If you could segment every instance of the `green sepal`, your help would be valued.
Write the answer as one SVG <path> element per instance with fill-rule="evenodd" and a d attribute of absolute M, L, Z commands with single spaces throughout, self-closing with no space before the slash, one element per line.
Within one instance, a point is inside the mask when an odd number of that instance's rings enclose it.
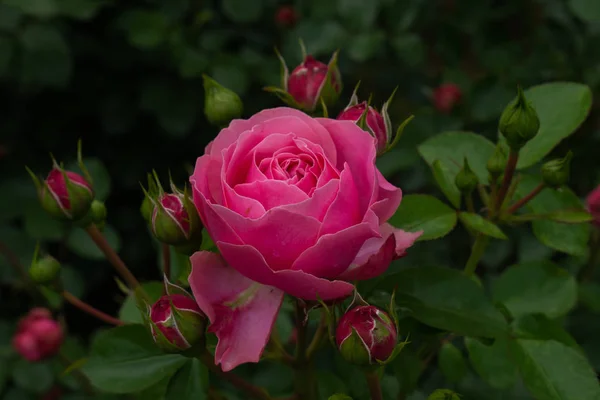
<path fill-rule="evenodd" d="M 352 332 L 346 339 L 345 338 L 339 347 L 340 353 L 345 360 L 352 364 L 363 367 L 372 365 L 371 362 L 371 354 L 366 344 L 355 329 L 351 327 Z"/>
<path fill-rule="evenodd" d="M 281 66 L 281 89 L 282 87 L 285 92 L 287 92 L 287 88 L 289 77 L 289 70 L 286 63 L 284 59 L 276 47 L 275 50 L 276 55 L 280 62 Z"/>
<path fill-rule="evenodd" d="M 394 361 L 394 360 L 400 353 L 406 345 L 410 343 L 407 336 L 406 340 L 397 344 L 394 349 L 390 355 L 386 360 L 382 361 L 376 360 L 378 365 L 380 366 L 384 366 Z"/>
<path fill-rule="evenodd" d="M 411 115 L 405 119 L 397 129 L 394 137 L 392 141 L 380 155 L 387 153 L 395 147 L 399 141 L 403 133 L 406 126 L 414 119 L 414 115 Z"/>
<path fill-rule="evenodd" d="M 341 74 L 337 66 L 339 51 L 335 51 L 327 67 L 327 72 L 326 77 L 320 87 L 315 99 L 315 101 L 311 108 L 305 111 L 314 111 L 319 100 L 321 98 L 326 105 L 330 106 L 336 103 L 343 87 L 341 79 Z M 334 77 L 339 86 L 338 90 L 335 89 L 333 85 L 333 79 Z"/>
<path fill-rule="evenodd" d="M 354 89 L 349 102 L 345 108 L 343 109 L 346 110 L 350 108 L 359 104 L 359 101 L 357 93 L 361 83 L 361 81 L 358 81 Z"/>
<path fill-rule="evenodd" d="M 327 323 L 328 327 L 328 335 L 330 343 L 334 347 L 336 346 L 335 341 L 335 333 L 336 323 L 335 312 L 335 308 L 333 308 L 334 311 L 332 312 L 328 305 L 317 295 L 316 301 L 321 305 L 323 309 L 326 314 Z"/>
<path fill-rule="evenodd" d="M 85 178 L 89 184 L 89 185 L 93 187 L 93 179 L 91 175 L 85 165 L 83 161 L 82 150 L 82 139 L 78 139 L 77 150 L 77 162 L 79 167 L 83 173 Z"/>
<path fill-rule="evenodd" d="M 384 120 L 385 127 L 386 133 L 386 143 L 391 143 L 393 138 L 392 137 L 392 129 L 393 131 L 391 119 L 389 115 L 389 108 L 398 89 L 398 85 L 392 92 L 388 99 L 383 105 L 381 110 L 381 114 Z M 398 135 L 398 131 L 397 133 L 396 135 Z"/>
<path fill-rule="evenodd" d="M 281 100 L 290 107 L 298 109 L 302 109 L 302 106 L 284 89 L 279 88 L 271 86 L 262 88 L 264 91 L 275 94 Z"/>
<path fill-rule="evenodd" d="M 165 293 L 169 295 L 183 295 L 187 297 L 192 297 L 185 289 L 171 282 L 170 281 L 166 275 L 164 275 L 164 280 L 163 278 L 165 289 Z"/>

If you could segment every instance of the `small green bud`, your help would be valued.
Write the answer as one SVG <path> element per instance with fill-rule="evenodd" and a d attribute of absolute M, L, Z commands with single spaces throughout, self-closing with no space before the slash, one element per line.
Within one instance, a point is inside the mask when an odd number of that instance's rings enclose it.
<path fill-rule="evenodd" d="M 464 194 L 470 194 L 477 187 L 478 181 L 477 177 L 469 166 L 467 158 L 465 156 L 463 167 L 457 175 L 455 179 L 455 183 L 458 189 Z"/>
<path fill-rule="evenodd" d="M 94 224 L 101 228 L 105 225 L 107 215 L 107 211 L 106 207 L 104 203 L 98 200 L 94 200 L 91 205 L 90 212 L 91 217 Z"/>
<path fill-rule="evenodd" d="M 508 105 L 503 112 L 500 118 L 499 125 L 499 129 L 501 133 L 505 138 L 510 148 L 514 150 L 518 150 L 522 147 L 537 134 L 540 126 L 540 122 L 536 111 L 527 100 L 521 88 L 519 86 L 517 98 Z"/>
<path fill-rule="evenodd" d="M 573 154 L 570 150 L 564 158 L 552 160 L 545 163 L 542 167 L 542 177 L 545 184 L 550 187 L 557 188 L 567 183 L 569 179 L 570 171 L 570 164 Z"/>
<path fill-rule="evenodd" d="M 227 125 L 232 119 L 239 118 L 243 111 L 243 104 L 239 96 L 231 90 L 224 87 L 214 80 L 206 75 L 203 76 L 205 95 L 204 113 L 211 124 L 221 127 Z"/>
<path fill-rule="evenodd" d="M 34 260 L 29 270 L 29 274 L 31 278 L 35 283 L 42 284 L 48 284 L 53 282 L 57 277 L 60 271 L 60 263 L 54 258 L 50 256 L 46 256 L 39 260 Z"/>
<path fill-rule="evenodd" d="M 460 400 L 460 396 L 451 390 L 447 389 L 437 389 L 426 399 L 429 400 Z"/>
<path fill-rule="evenodd" d="M 488 171 L 492 177 L 496 177 L 502 174 L 506 168 L 507 162 L 507 156 L 502 146 L 498 144 L 495 149 L 493 154 L 488 160 L 486 166 Z"/>

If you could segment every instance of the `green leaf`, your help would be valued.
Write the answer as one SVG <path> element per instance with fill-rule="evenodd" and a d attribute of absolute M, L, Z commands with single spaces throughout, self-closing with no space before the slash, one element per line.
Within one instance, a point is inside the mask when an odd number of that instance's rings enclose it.
<path fill-rule="evenodd" d="M 223 0 L 221 4 L 225 15 L 233 21 L 240 23 L 249 23 L 258 21 L 262 15 L 264 7 L 264 0 L 255 0 L 251 1 L 241 0 Z"/>
<path fill-rule="evenodd" d="M 472 230 L 494 238 L 506 240 L 507 238 L 506 236 L 499 227 L 490 221 L 479 215 L 474 213 L 463 212 L 459 213 L 459 218 L 463 224 Z"/>
<path fill-rule="evenodd" d="M 8 220 L 22 216 L 29 208 L 34 206 L 39 203 L 38 197 L 36 193 L 35 187 L 30 177 L 21 176 L 16 178 L 10 179 L 4 178 L 0 183 L 0 193 L 11 193 L 11 196 L 0 196 L 0 221 Z"/>
<path fill-rule="evenodd" d="M 4 0 L 3 3 L 7 6 L 11 6 L 19 10 L 24 13 L 38 18 L 45 19 L 52 17 L 56 15 L 58 10 L 55 0 Z"/>
<path fill-rule="evenodd" d="M 556 211 L 549 214 L 547 216 L 548 219 L 555 222 L 576 224 L 589 222 L 593 220 L 593 216 L 589 213 L 583 210 L 559 210 L 561 211 Z"/>
<path fill-rule="evenodd" d="M 9 6 L 3 3 L 0 3 L 0 30 L 4 31 L 13 32 L 18 28 L 23 17 L 23 12 L 15 6 Z"/>
<path fill-rule="evenodd" d="M 22 49 L 21 53 L 20 76 L 23 83 L 28 84 L 37 84 L 58 87 L 64 86 L 68 81 L 71 75 L 72 65 L 71 53 L 67 43 L 61 32 L 54 26 L 31 23 L 25 27 L 19 37 L 21 42 Z"/>
<path fill-rule="evenodd" d="M 481 378 L 494 388 L 499 389 L 507 389 L 513 386 L 517 380 L 518 370 L 509 357 L 508 348 L 508 340 L 499 338 L 495 340 L 493 344 L 489 346 L 474 338 L 465 337 L 465 343 L 471 364 Z"/>
<path fill-rule="evenodd" d="M 329 397 L 328 400 L 353 400 L 352 397 L 349 396 L 344 394 L 336 394 Z"/>
<path fill-rule="evenodd" d="M 583 353 L 583 351 L 575 340 L 556 320 L 552 320 L 541 314 L 533 314 L 520 317 L 512 322 L 511 327 L 514 336 L 524 339 L 547 340 L 553 340 L 561 343 Z"/>
<path fill-rule="evenodd" d="M 0 77 L 1 77 L 7 74 L 10 68 L 11 61 L 13 57 L 14 49 L 14 45 L 12 40 L 8 37 L 0 36 Z"/>
<path fill-rule="evenodd" d="M 144 322 L 137 307 L 135 297 L 131 293 L 123 303 L 119 312 L 119 319 L 127 323 L 138 323 L 140 324 Z M 162 282 L 146 282 L 141 285 L 149 296 L 152 302 L 156 302 L 163 294 L 164 286 Z"/>
<path fill-rule="evenodd" d="M 382 31 L 375 31 L 373 32 L 361 32 L 352 38 L 346 48 L 348 55 L 353 61 L 360 62 L 364 62 L 377 56 L 382 50 L 385 44 L 385 33 Z"/>
<path fill-rule="evenodd" d="M 414 391 L 417 386 L 420 377 L 425 367 L 423 363 L 415 351 L 409 346 L 405 346 L 405 347 L 396 358 L 392 361 L 391 365 L 399 384 L 400 388 L 399 388 L 402 393 L 409 393 Z"/>
<path fill-rule="evenodd" d="M 81 257 L 96 260 L 102 260 L 105 256 L 88 235 L 84 229 L 73 229 L 67 238 L 67 246 L 69 250 Z M 115 251 L 118 252 L 121 246 L 121 241 L 117 232 L 110 225 L 106 225 L 103 231 L 103 233 L 108 242 Z"/>
<path fill-rule="evenodd" d="M 451 390 L 447 389 L 437 389 L 426 399 L 429 400 L 459 400 L 462 398 L 458 394 Z"/>
<path fill-rule="evenodd" d="M 454 182 L 455 174 L 453 175 L 450 169 L 444 164 L 439 160 L 435 160 L 431 166 L 434 177 L 438 185 L 444 194 L 454 207 L 458 209 L 461 203 L 461 195 L 460 191 L 456 186 Z"/>
<path fill-rule="evenodd" d="M 53 371 L 49 362 L 38 362 L 30 363 L 24 359 L 20 359 L 15 362 L 12 372 L 12 377 L 16 386 L 24 389 L 30 392 L 41 394 L 50 389 L 54 381 Z"/>
<path fill-rule="evenodd" d="M 51 217 L 48 213 L 44 211 L 38 202 L 27 209 L 24 221 L 24 229 L 30 237 L 40 240 L 59 240 L 63 238 L 66 232 L 66 225 L 57 219 Z"/>
<path fill-rule="evenodd" d="M 55 0 L 61 14 L 79 20 L 88 20 L 92 18 L 97 14 L 101 7 L 105 6 L 108 2 L 96 0 Z"/>
<path fill-rule="evenodd" d="M 384 290 L 396 290 L 396 302 L 399 306 L 412 310 L 411 316 L 427 325 L 464 335 L 488 337 L 503 337 L 508 332 L 508 327 L 502 315 L 486 297 L 481 287 L 471 279 L 467 277 L 459 271 L 442 267 L 418 267 L 416 268 L 407 268 L 382 278 L 378 287 Z"/>
<path fill-rule="evenodd" d="M 560 317 L 568 313 L 575 305 L 577 301 L 577 283 L 573 276 L 567 271 L 548 261 L 542 261 L 516 265 L 507 269 L 493 285 L 493 301 L 502 302 L 515 318 L 528 314 L 540 313 L 552 318 Z"/>
<path fill-rule="evenodd" d="M 600 313 L 600 284 L 592 282 L 583 282 L 579 284 L 579 298 L 580 302 L 584 305 L 590 310 L 596 313 Z"/>
<path fill-rule="evenodd" d="M 362 31 L 374 25 L 379 9 L 379 0 L 366 1 L 358 0 L 337 0 L 338 12 L 339 16 L 343 19 L 347 26 L 357 29 L 358 31 Z"/>
<path fill-rule="evenodd" d="M 455 227 L 457 220 L 457 216 L 455 211 L 435 197 L 427 195 L 405 195 L 398 209 L 388 222 L 394 226 L 410 232 L 423 231 L 423 233 L 419 240 L 430 240 L 442 237 L 449 233 Z"/>
<path fill-rule="evenodd" d="M 149 387 L 135 394 L 134 396 L 136 400 L 165 400 L 168 388 L 171 380 L 171 376 L 166 376 L 166 377 Z"/>
<path fill-rule="evenodd" d="M 141 391 L 174 374 L 186 362 L 186 358 L 178 354 L 164 354 L 155 344 L 146 328 L 137 324 L 118 327 L 99 334 L 93 344 L 90 357 L 87 363 L 83 366 L 83 370 L 95 387 L 109 393 L 131 393 Z"/>
<path fill-rule="evenodd" d="M 120 18 L 119 25 L 127 31 L 130 44 L 141 49 L 151 49 L 160 45 L 166 40 L 169 27 L 166 17 L 159 12 L 139 9 L 126 12 Z"/>
<path fill-rule="evenodd" d="M 535 398 L 549 400 L 588 400 L 600 399 L 600 388 L 594 371 L 582 354 L 563 344 L 553 340 L 546 341 L 522 339 L 511 341 L 511 349 L 516 363 L 519 367 L 524 383 Z"/>
<path fill-rule="evenodd" d="M 186 364 L 174 375 L 170 382 L 165 400 L 173 400 L 188 399 L 203 400 L 208 399 L 209 377 L 207 368 L 196 358 L 188 359 Z"/>
<path fill-rule="evenodd" d="M 422 143 L 418 148 L 419 153 L 431 167 L 437 159 L 447 171 L 447 178 L 453 183 L 456 176 L 461 169 L 466 156 L 470 166 L 478 178 L 480 183 L 488 183 L 488 173 L 486 167 L 487 162 L 493 153 L 495 148 L 494 144 L 482 136 L 471 132 L 446 132 L 435 136 Z"/>
<path fill-rule="evenodd" d="M 583 84 L 568 82 L 553 82 L 532 87 L 525 91 L 526 99 L 531 102 L 537 113 L 540 120 L 540 128 L 536 136 L 521 149 L 519 153 L 518 169 L 525 169 L 537 163 L 564 139 L 574 133 L 587 117 L 592 105 L 592 94 L 590 88 Z"/>
<path fill-rule="evenodd" d="M 570 8 L 575 15 L 584 21 L 591 24 L 596 24 L 600 23 L 600 5 L 597 1 L 593 0 L 570 0 L 569 3 Z"/>
<path fill-rule="evenodd" d="M 438 366 L 448 381 L 455 383 L 461 381 L 467 372 L 467 365 L 465 360 L 461 351 L 449 342 L 447 342 L 442 345 L 438 355 Z"/>
<path fill-rule="evenodd" d="M 553 249 L 576 256 L 586 256 L 588 249 L 588 243 L 591 230 L 589 224 L 567 224 L 546 220 L 535 220 L 532 225 L 534 234 L 540 242 Z M 572 192 L 569 188 L 564 187 L 559 190 L 545 189 L 525 206 L 535 214 L 546 214 L 565 209 L 582 209 L 583 206 L 578 196 Z M 518 198 L 523 197 L 539 184 L 539 180 L 530 176 L 523 176 L 516 192 Z"/>

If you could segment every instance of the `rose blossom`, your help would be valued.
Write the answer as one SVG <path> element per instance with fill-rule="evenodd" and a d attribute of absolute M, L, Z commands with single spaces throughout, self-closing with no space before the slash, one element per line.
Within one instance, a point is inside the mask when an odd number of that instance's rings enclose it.
<path fill-rule="evenodd" d="M 368 279 L 382 274 L 393 259 L 402 256 L 420 234 L 403 232 L 386 223 L 400 205 L 402 190 L 388 183 L 375 166 L 375 139 L 352 122 L 310 117 L 295 109 L 277 108 L 261 111 L 248 120 L 235 120 L 208 145 L 204 155 L 198 158 L 191 180 L 194 201 L 205 228 L 219 249 L 220 255 L 204 251 L 192 255 L 192 270 L 189 281 L 197 302 L 212 324 L 210 329 L 219 338 L 214 360 L 226 371 L 244 362 L 258 362 L 285 294 L 308 300 L 333 300 L 343 298 L 352 293 L 354 287 L 349 281 Z"/>

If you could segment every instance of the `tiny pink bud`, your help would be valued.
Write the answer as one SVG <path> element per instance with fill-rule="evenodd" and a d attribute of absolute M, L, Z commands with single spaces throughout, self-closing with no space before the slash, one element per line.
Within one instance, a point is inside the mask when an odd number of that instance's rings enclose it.
<path fill-rule="evenodd" d="M 13 339 L 13 347 L 22 357 L 31 362 L 38 361 L 43 358 L 38 342 L 35 336 L 28 332 L 22 332 L 16 334 Z"/>
<path fill-rule="evenodd" d="M 294 7 L 290 5 L 279 6 L 275 16 L 275 20 L 277 24 L 283 27 L 291 27 L 295 25 L 298 19 L 297 13 Z"/>
<path fill-rule="evenodd" d="M 593 223 L 599 227 L 600 227 L 600 185 L 594 189 L 588 196 L 586 200 L 588 211 L 592 215 L 593 219 Z"/>
<path fill-rule="evenodd" d="M 343 357 L 350 362 L 360 365 L 365 365 L 387 360 L 394 350 L 397 342 L 397 332 L 393 322 L 387 313 L 373 306 L 360 306 L 354 308 L 343 315 L 339 322 L 336 332 L 336 343 Z"/>
<path fill-rule="evenodd" d="M 160 195 L 152 212 L 151 227 L 154 234 L 159 240 L 165 243 L 176 245 L 184 244 L 190 240 L 194 234 L 199 231 L 200 224 L 197 212 L 193 206 L 186 207 L 184 196 L 183 194 L 164 193 Z"/>
<path fill-rule="evenodd" d="M 314 59 L 311 55 L 307 55 L 303 62 L 293 70 L 289 77 L 287 82 L 288 92 L 303 109 L 312 110 L 315 108 L 327 82 L 326 82 L 329 66 L 321 62 Z M 341 85 L 339 73 L 337 69 L 331 75 L 331 87 L 333 94 L 338 96 L 341 89 Z M 336 98 L 328 99 L 327 103 L 337 100 L 337 96 L 333 96 Z"/>
<path fill-rule="evenodd" d="M 185 295 L 179 294 L 162 296 L 152 307 L 150 313 L 150 319 L 152 322 L 151 330 L 155 341 L 159 346 L 166 350 L 184 350 L 189 348 L 202 337 L 204 326 L 204 316 L 194 299 Z M 160 333 L 156 331 L 157 327 L 160 331 Z"/>
<path fill-rule="evenodd" d="M 43 357 L 48 357 L 57 353 L 61 346 L 63 339 L 63 329 L 57 321 L 50 319 L 38 319 L 40 320 L 33 321 L 26 331 L 36 337 L 38 345 Z"/>
<path fill-rule="evenodd" d="M 447 83 L 441 85 L 433 91 L 433 101 L 435 108 L 439 111 L 443 113 L 449 113 L 454 107 L 458 103 L 459 103 L 462 97 L 462 92 L 459 86 L 455 84 L 451 83 Z"/>
<path fill-rule="evenodd" d="M 86 215 L 93 201 L 94 195 L 91 185 L 80 175 L 76 173 L 68 171 L 63 171 L 56 167 L 51 170 L 46 179 L 40 193 L 40 198 L 44 209 L 54 217 L 65 219 L 79 219 Z M 67 178 L 65 181 L 65 174 Z"/>
<path fill-rule="evenodd" d="M 369 105 L 366 117 L 366 127 L 375 138 L 378 152 L 384 151 L 387 146 L 388 136 L 386 129 L 384 117 L 374 108 Z M 358 123 L 367 106 L 367 102 L 363 102 L 358 104 L 348 107 L 339 114 L 337 118 L 339 120 L 349 120 Z"/>

